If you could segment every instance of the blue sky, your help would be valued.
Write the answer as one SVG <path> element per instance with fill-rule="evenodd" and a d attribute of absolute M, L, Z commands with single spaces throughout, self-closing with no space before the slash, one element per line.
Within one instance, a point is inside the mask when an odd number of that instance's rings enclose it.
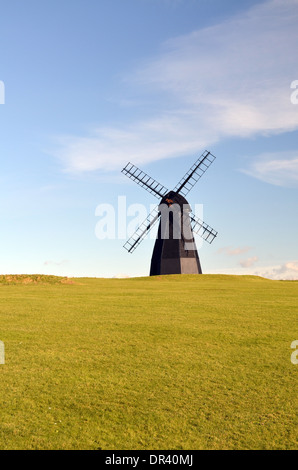
<path fill-rule="evenodd" d="M 117 209 L 118 196 L 127 196 L 127 205 L 139 203 L 149 208 L 156 200 L 139 187 L 128 181 L 119 171 L 129 160 L 171 189 L 206 148 L 216 155 L 216 160 L 189 195 L 190 205 L 203 204 L 204 219 L 220 233 L 212 245 L 203 243 L 199 250 L 204 273 L 256 274 L 277 279 L 298 279 L 298 224 L 297 211 L 298 177 L 298 104 L 291 102 L 291 83 L 297 79 L 298 0 L 240 1 L 224 0 L 54 0 L 50 2 L 11 0 L 0 4 L 0 81 L 5 85 L 5 104 L 0 104 L 0 192 L 1 238 L 0 273 L 40 273 L 74 276 L 110 277 L 123 275 L 136 276 L 148 274 L 154 240 L 145 240 L 131 256 L 123 248 L 124 240 L 99 240 L 94 233 L 99 218 L 94 214 L 99 204 L 111 204 Z"/>

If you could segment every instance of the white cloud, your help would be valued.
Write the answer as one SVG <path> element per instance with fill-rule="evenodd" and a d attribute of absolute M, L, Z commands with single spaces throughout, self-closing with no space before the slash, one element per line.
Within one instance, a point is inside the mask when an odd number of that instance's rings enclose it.
<path fill-rule="evenodd" d="M 253 248 L 249 247 L 239 247 L 235 248 L 229 247 L 223 247 L 218 250 L 218 253 L 223 253 L 229 256 L 236 256 L 247 252 L 251 250 Z"/>
<path fill-rule="evenodd" d="M 124 130 L 101 128 L 93 130 L 88 137 L 66 136 L 59 138 L 60 147 L 54 154 L 61 160 L 67 171 L 76 172 L 103 170 L 109 171 L 119 169 L 129 161 L 131 161 L 135 164 L 147 163 L 165 158 L 173 157 L 182 155 L 188 152 L 192 152 L 200 148 L 205 148 L 208 142 L 205 140 L 196 139 L 195 143 L 191 132 L 185 123 L 180 125 L 180 132 L 175 128 L 179 126 L 174 117 L 172 120 L 164 118 L 148 121 Z"/>
<path fill-rule="evenodd" d="M 298 261 L 290 261 L 281 265 L 275 266 L 259 266 L 257 270 L 252 266 L 242 267 L 241 269 L 236 267 L 216 270 L 214 270 L 207 273 L 211 274 L 218 274 L 241 275 L 249 275 L 258 276 L 274 280 L 298 280 Z"/>
<path fill-rule="evenodd" d="M 247 268 L 251 267 L 259 260 L 257 256 L 255 256 L 250 258 L 249 258 L 245 260 L 240 261 L 240 263 L 239 263 L 243 268 Z"/>
<path fill-rule="evenodd" d="M 263 154 L 256 157 L 248 170 L 241 170 L 245 173 L 268 183 L 281 186 L 298 186 L 298 151 L 296 152 L 290 152 Z"/>
<path fill-rule="evenodd" d="M 56 266 L 60 266 L 66 264 L 70 263 L 69 262 L 69 260 L 63 260 L 59 262 L 57 262 L 49 260 L 44 262 L 44 266 L 54 266 L 52 265 Z"/>
<path fill-rule="evenodd" d="M 253 273 L 257 275 L 271 279 L 276 280 L 298 280 L 298 261 L 289 261 L 280 266 L 278 266 L 270 268 L 264 268 L 263 270 Z"/>
<path fill-rule="evenodd" d="M 140 163 L 197 152 L 228 136 L 246 137 L 261 134 L 279 133 L 298 129 L 298 108 L 291 103 L 291 82 L 297 78 L 297 65 L 294 59 L 298 40 L 298 0 L 272 0 L 253 7 L 248 11 L 221 23 L 169 41 L 164 45 L 161 53 L 131 74 L 130 83 L 141 89 L 144 95 L 148 94 L 158 113 L 148 118 L 149 109 L 143 110 L 147 117 L 119 128 L 106 128 L 100 127 L 84 137 L 76 136 L 62 137 L 56 154 L 68 171 L 118 170 L 128 160 Z"/>

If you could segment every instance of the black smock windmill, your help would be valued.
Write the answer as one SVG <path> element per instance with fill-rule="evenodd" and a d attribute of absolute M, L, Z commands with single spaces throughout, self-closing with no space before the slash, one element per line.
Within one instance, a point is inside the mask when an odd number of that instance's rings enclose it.
<path fill-rule="evenodd" d="M 158 232 L 152 256 L 151 263 L 150 275 L 183 274 L 203 274 L 194 238 L 193 232 L 199 235 L 210 244 L 217 237 L 217 232 L 191 212 L 190 206 L 185 198 L 190 191 L 216 158 L 209 151 L 205 151 L 179 182 L 174 189 L 170 191 L 131 163 L 128 163 L 122 172 L 127 176 L 149 192 L 161 200 L 159 204 L 139 227 L 132 237 L 125 243 L 124 247 L 130 254 L 134 251 L 156 223 L 160 221 Z"/>

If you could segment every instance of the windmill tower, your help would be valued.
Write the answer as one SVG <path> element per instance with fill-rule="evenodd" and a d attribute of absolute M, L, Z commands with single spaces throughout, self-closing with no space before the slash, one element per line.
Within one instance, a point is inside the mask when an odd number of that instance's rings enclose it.
<path fill-rule="evenodd" d="M 129 162 L 121 172 L 127 176 L 160 200 L 160 204 L 156 207 L 125 244 L 124 248 L 130 253 L 134 251 L 156 223 L 160 221 L 156 240 L 151 261 L 150 276 L 170 274 L 203 274 L 194 238 L 193 232 L 198 234 L 210 244 L 216 238 L 217 232 L 191 212 L 190 206 L 185 198 L 190 191 L 216 158 L 209 151 L 205 151 L 184 176 L 172 191 L 169 190 Z"/>

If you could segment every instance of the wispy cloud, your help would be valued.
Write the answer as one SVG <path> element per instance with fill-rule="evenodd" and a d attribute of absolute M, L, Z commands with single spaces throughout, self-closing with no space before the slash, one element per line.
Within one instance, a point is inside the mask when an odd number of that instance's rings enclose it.
<path fill-rule="evenodd" d="M 59 266 L 64 265 L 69 263 L 69 260 L 64 260 L 57 262 L 49 260 L 44 262 L 44 266 Z"/>
<path fill-rule="evenodd" d="M 58 138 L 59 145 L 59 149 L 54 152 L 61 161 L 66 170 L 72 172 L 79 172 L 99 170 L 111 171 L 119 168 L 125 164 L 130 160 L 137 164 L 144 164 L 166 158 L 180 156 L 188 152 L 193 152 L 207 146 L 208 140 L 196 140 L 196 144 L 194 144 L 192 134 L 186 123 L 180 122 L 180 130 L 176 129 L 179 125 L 176 118 L 168 119 L 170 118 L 161 118 L 134 125 L 123 130 L 108 128 L 99 128 L 91 131 L 89 137 L 67 136 Z M 186 140 L 189 133 L 189 141 Z"/>
<path fill-rule="evenodd" d="M 298 42 L 298 0 L 272 0 L 253 7 L 244 14 L 238 15 L 220 24 L 199 30 L 167 42 L 158 56 L 144 63 L 138 70 L 134 70 L 128 80 L 146 96 L 150 96 L 152 107 L 144 109 L 144 118 L 119 127 L 100 127 L 83 136 L 62 136 L 56 155 L 68 171 L 118 170 L 129 158 L 137 163 L 145 163 L 164 158 L 179 156 L 199 151 L 223 138 L 232 136 L 245 137 L 256 135 L 278 133 L 298 129 L 298 110 L 290 101 L 290 84 L 297 76 L 297 66 L 294 58 L 295 46 Z"/>
<path fill-rule="evenodd" d="M 264 277 L 276 280 L 298 280 L 298 261 L 289 261 L 280 266 L 264 269 L 254 273 L 255 274 Z"/>
<path fill-rule="evenodd" d="M 243 268 L 248 268 L 254 266 L 255 264 L 259 259 L 257 256 L 253 256 L 255 257 L 251 257 L 245 260 L 240 261 L 239 265 L 240 264 Z"/>
<path fill-rule="evenodd" d="M 254 160 L 251 164 L 249 169 L 245 170 L 241 170 L 245 173 L 268 183 L 280 186 L 298 186 L 298 150 L 297 152 L 269 153 L 260 155 L 254 158 Z"/>
<path fill-rule="evenodd" d="M 236 256 L 247 252 L 251 250 L 253 248 L 246 246 L 248 247 L 239 247 L 235 248 L 231 247 L 224 247 L 219 249 L 218 252 L 218 253 L 223 254 L 225 254 L 229 256 Z"/>
<path fill-rule="evenodd" d="M 212 270 L 211 274 L 218 273 L 223 273 L 233 275 L 253 275 L 262 277 L 274 280 L 298 280 L 298 260 L 287 262 L 281 265 L 273 266 L 258 266 L 257 270 L 256 267 L 250 266 L 239 268 L 240 267 L 229 268 L 217 270 Z"/>

